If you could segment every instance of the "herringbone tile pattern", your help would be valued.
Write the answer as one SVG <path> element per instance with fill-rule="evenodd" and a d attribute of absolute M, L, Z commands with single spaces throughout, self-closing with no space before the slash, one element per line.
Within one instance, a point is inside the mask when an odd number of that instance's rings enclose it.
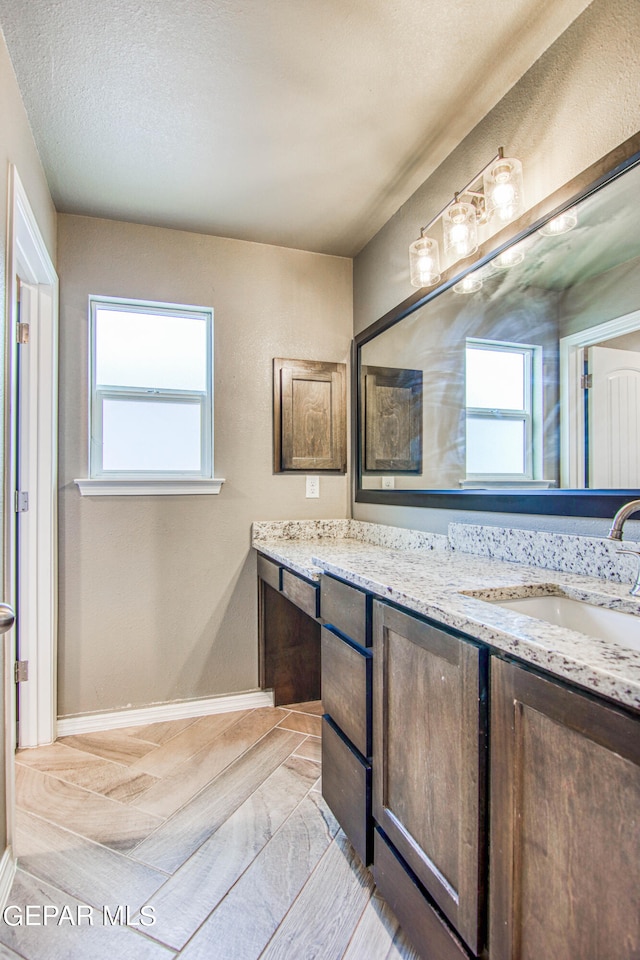
<path fill-rule="evenodd" d="M 0 958 L 20 957 L 31 960 L 157 960 L 179 956 L 189 960 L 312 960 L 402 960 L 416 957 L 323 800 L 320 791 L 320 703 L 246 711 L 64 738 L 50 746 L 17 753 L 17 849 L 19 867 L 0 929 Z"/>

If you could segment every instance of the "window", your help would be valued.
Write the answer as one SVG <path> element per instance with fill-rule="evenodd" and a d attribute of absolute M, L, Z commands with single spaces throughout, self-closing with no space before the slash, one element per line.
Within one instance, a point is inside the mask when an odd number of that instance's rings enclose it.
<path fill-rule="evenodd" d="M 468 478 L 506 480 L 529 480 L 535 478 L 538 466 L 538 445 L 537 440 L 539 421 L 538 409 L 541 405 L 539 386 L 539 371 L 541 364 L 541 348 L 537 346 L 491 341 L 468 339 L 466 345 L 466 469 Z"/>
<path fill-rule="evenodd" d="M 87 492 L 159 492 L 219 492 L 210 486 L 221 483 L 213 480 L 213 315 L 210 309 L 92 297 L 90 301 L 91 341 L 90 442 L 90 479 Z"/>

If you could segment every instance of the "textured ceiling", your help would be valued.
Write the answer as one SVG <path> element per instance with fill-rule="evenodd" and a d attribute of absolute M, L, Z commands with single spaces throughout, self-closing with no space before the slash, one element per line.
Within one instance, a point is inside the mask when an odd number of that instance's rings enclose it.
<path fill-rule="evenodd" d="M 58 211 L 140 222 L 349 256 L 356 254 L 427 176 L 587 5 L 586 0 L 138 0 L 0 0 L 0 21 Z"/>

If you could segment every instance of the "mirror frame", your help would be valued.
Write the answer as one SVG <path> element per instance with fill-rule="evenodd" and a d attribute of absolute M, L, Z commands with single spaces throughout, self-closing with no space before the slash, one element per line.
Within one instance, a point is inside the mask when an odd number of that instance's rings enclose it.
<path fill-rule="evenodd" d="M 438 286 L 418 290 L 355 337 L 352 346 L 352 380 L 351 399 L 353 500 L 358 503 L 443 509 L 581 517 L 612 517 L 620 506 L 632 499 L 640 498 L 640 489 L 552 489 L 527 492 L 484 490 L 397 490 L 363 489 L 362 484 L 361 374 L 361 348 L 371 340 L 446 291 L 467 274 L 477 269 L 507 248 L 535 232 L 546 222 L 624 174 L 629 168 L 640 162 L 640 132 L 631 137 L 481 245 L 476 258 L 461 268 L 460 262 L 446 269 Z"/>

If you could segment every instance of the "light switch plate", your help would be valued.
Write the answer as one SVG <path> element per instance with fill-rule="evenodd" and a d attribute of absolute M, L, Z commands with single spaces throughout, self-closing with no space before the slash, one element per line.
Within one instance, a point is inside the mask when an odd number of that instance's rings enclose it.
<path fill-rule="evenodd" d="M 319 476 L 312 476 L 306 475 L 306 498 L 319 498 Z"/>

